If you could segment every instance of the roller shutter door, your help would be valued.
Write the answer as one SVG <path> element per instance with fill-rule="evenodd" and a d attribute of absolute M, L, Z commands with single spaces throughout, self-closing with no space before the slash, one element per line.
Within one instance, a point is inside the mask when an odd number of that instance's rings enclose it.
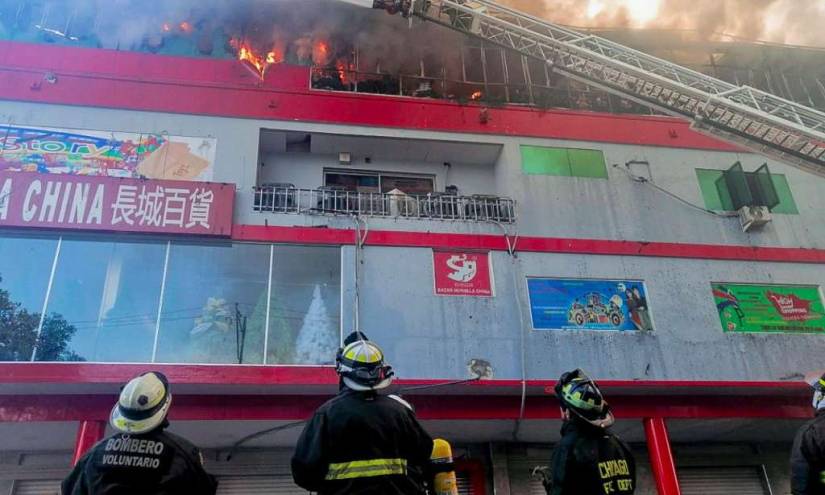
<path fill-rule="evenodd" d="M 220 482 L 217 495 L 270 495 L 274 494 L 283 495 L 304 495 L 308 493 L 295 485 L 291 477 L 285 476 L 227 476 L 219 478 Z M 459 471 L 457 478 L 459 495 L 482 495 L 473 492 L 470 478 Z"/>
<path fill-rule="evenodd" d="M 55 495 L 59 493 L 61 480 L 16 480 L 11 491 L 12 495 Z"/>
<path fill-rule="evenodd" d="M 531 478 L 530 474 L 533 468 L 540 465 L 546 466 L 550 464 L 552 449 L 545 447 L 529 447 L 520 449 L 512 448 L 507 455 L 507 467 L 510 483 L 511 493 L 517 493 L 525 495 L 546 495 L 546 491 L 540 480 Z"/>
<path fill-rule="evenodd" d="M 744 467 L 683 467 L 678 469 L 678 476 L 682 495 L 770 495 L 770 491 L 766 486 L 766 480 L 761 466 L 748 466 Z"/>
<path fill-rule="evenodd" d="M 261 495 L 265 494 L 270 495 L 274 494 L 283 495 L 306 495 L 308 492 L 295 485 L 291 476 L 227 476 L 219 477 L 219 486 L 217 491 L 217 495 Z"/>

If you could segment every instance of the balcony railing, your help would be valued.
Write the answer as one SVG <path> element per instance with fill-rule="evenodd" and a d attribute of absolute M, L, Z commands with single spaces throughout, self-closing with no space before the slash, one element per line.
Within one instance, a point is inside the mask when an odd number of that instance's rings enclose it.
<path fill-rule="evenodd" d="M 382 217 L 397 217 L 427 220 L 448 220 L 511 223 L 516 221 L 515 200 L 489 195 L 461 196 L 436 192 L 424 195 L 355 192 L 332 187 L 324 187 L 316 189 L 299 189 L 292 186 L 278 186 L 259 186 L 254 188 L 254 211 L 295 214 L 344 215 L 358 215 Z"/>

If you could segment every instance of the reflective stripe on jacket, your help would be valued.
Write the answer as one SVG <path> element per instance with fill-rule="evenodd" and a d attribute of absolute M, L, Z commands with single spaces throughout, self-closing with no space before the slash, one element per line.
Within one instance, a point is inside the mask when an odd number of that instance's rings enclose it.
<path fill-rule="evenodd" d="M 334 398 L 319 408 L 305 427 L 298 442 L 292 461 L 292 474 L 296 484 L 307 490 L 317 492 L 322 495 L 384 495 L 388 494 L 419 495 L 425 493 L 424 480 L 433 446 L 432 439 L 418 422 L 412 409 L 402 401 L 372 392 L 356 392 L 345 388 Z"/>

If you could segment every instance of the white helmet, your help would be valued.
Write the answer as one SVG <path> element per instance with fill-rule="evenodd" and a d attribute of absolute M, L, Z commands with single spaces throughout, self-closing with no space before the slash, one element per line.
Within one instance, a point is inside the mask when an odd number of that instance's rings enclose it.
<path fill-rule="evenodd" d="M 120 394 L 118 402 L 112 410 L 110 417 L 110 424 L 116 429 L 124 433 L 139 434 L 148 432 L 158 427 L 165 419 L 171 404 L 172 399 L 167 378 L 162 373 L 153 371 L 145 373 L 134 378 L 125 385 Z"/>

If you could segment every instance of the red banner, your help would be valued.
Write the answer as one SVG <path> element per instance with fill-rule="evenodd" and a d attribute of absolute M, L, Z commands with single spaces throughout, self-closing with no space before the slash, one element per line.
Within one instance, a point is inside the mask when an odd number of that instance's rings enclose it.
<path fill-rule="evenodd" d="M 477 253 L 433 251 L 435 293 L 439 295 L 464 296 L 482 296 L 489 297 L 493 295 L 489 253 Z"/>
<path fill-rule="evenodd" d="M 151 180 L 17 172 L 0 172 L 0 226 L 157 233 L 226 236 L 231 236 L 235 186 L 230 184 L 178 181 Z"/>

